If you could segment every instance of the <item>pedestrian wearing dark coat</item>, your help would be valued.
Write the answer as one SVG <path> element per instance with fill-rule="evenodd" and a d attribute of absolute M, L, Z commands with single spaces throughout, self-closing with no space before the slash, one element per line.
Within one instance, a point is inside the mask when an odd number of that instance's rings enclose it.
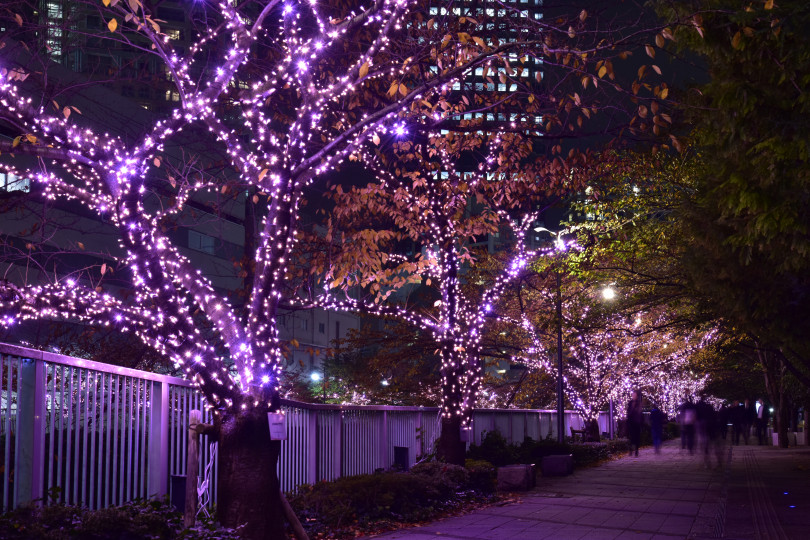
<path fill-rule="evenodd" d="M 628 402 L 626 419 L 629 443 L 630 443 L 630 455 L 634 453 L 637 457 L 641 439 L 641 433 L 643 421 L 642 395 L 640 390 L 635 390 L 633 394 L 633 398 Z"/>

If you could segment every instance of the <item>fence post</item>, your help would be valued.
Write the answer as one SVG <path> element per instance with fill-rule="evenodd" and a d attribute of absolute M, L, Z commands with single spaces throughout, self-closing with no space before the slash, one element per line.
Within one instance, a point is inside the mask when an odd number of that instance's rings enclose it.
<path fill-rule="evenodd" d="M 184 525 L 187 528 L 195 525 L 198 503 L 198 494 L 197 490 L 198 482 L 199 456 L 199 442 L 200 436 L 197 430 L 197 426 L 202 423 L 202 415 L 200 410 L 195 409 L 190 411 L 187 435 L 187 456 Z"/>
<path fill-rule="evenodd" d="M 342 448 L 342 411 L 337 410 L 333 420 L 333 427 L 332 431 L 333 435 L 333 449 L 332 453 L 333 457 L 333 465 L 334 477 L 329 480 L 333 480 L 342 477 L 342 465 L 343 461 Z"/>
<path fill-rule="evenodd" d="M 17 506 L 33 502 L 43 497 L 43 479 L 44 459 L 42 439 L 45 417 L 45 390 L 44 363 L 40 360 L 21 358 L 19 376 L 19 390 L 17 402 L 17 423 L 18 429 L 16 445 L 16 476 L 15 483 Z"/>
<path fill-rule="evenodd" d="M 148 493 L 150 497 L 165 497 L 168 493 L 169 471 L 169 422 L 170 418 L 169 383 L 165 382 L 153 382 L 150 403 L 151 410 L 148 457 Z"/>
<path fill-rule="evenodd" d="M 317 410 L 311 409 L 305 409 L 307 423 L 306 425 L 308 445 L 307 452 L 307 483 L 314 486 L 318 480 L 317 460 L 318 452 L 318 447 L 320 443 L 318 434 L 317 417 Z"/>
<path fill-rule="evenodd" d="M 387 471 L 390 467 L 389 459 L 388 436 L 388 424 L 387 411 L 383 409 L 381 434 L 380 445 L 380 456 L 382 468 Z"/>

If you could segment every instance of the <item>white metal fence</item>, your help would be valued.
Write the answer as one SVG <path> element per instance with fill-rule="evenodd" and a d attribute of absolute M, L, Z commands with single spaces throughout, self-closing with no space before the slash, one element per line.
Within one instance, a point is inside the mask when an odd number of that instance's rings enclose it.
<path fill-rule="evenodd" d="M 170 476 L 185 475 L 188 421 L 191 409 L 205 410 L 202 396 L 186 380 L 0 343 L 0 512 L 37 499 L 85 505 L 91 508 L 106 507 L 139 498 L 168 495 Z M 437 407 L 412 407 L 315 405 L 282 400 L 287 426 L 287 439 L 283 442 L 279 471 L 283 491 L 290 491 L 302 484 L 388 469 L 397 464 L 409 468 L 420 456 L 431 451 L 440 429 Z M 510 442 L 521 443 L 526 436 L 536 440 L 556 435 L 554 410 L 475 410 L 470 442 L 480 443 L 485 432 L 497 430 Z M 566 429 L 581 429 L 584 423 L 576 413 L 566 411 Z M 201 446 L 200 473 L 209 459 L 209 447 L 204 438 Z M 211 505 L 216 503 L 216 481 L 209 484 Z M 599 418 L 600 431 L 608 431 L 606 413 Z M 203 412 L 203 422 L 211 422 L 207 412 Z"/>

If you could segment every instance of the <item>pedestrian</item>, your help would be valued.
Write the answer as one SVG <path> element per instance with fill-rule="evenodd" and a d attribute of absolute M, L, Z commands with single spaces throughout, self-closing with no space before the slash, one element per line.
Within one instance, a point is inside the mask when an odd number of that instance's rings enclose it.
<path fill-rule="evenodd" d="M 697 418 L 695 404 L 690 400 L 688 400 L 680 406 L 679 416 L 681 431 L 682 450 L 687 448 L 690 454 L 694 454 L 695 448 L 695 440 L 696 422 Z"/>
<path fill-rule="evenodd" d="M 756 427 L 756 432 L 759 445 L 767 444 L 767 430 L 770 413 L 769 409 L 765 404 L 761 398 L 756 403 L 757 412 Z"/>
<path fill-rule="evenodd" d="M 660 453 L 663 434 L 663 426 L 666 421 L 666 415 L 661 411 L 657 405 L 653 404 L 650 416 L 651 433 L 653 442 L 654 450 L 656 454 Z"/>
<path fill-rule="evenodd" d="M 745 401 L 743 417 L 742 433 L 746 445 L 748 445 L 752 426 L 753 426 L 757 415 L 754 403 L 750 399 L 746 399 Z"/>
<path fill-rule="evenodd" d="M 633 391 L 633 396 L 628 403 L 626 420 L 629 443 L 630 443 L 630 455 L 638 456 L 638 452 L 641 440 L 641 435 L 643 420 L 642 395 L 640 390 L 637 389 Z"/>
<path fill-rule="evenodd" d="M 706 468 L 711 468 L 711 452 L 715 445 L 717 433 L 716 418 L 716 414 L 713 408 L 705 399 L 701 399 L 696 406 L 696 429 L 698 437 L 698 446 Z"/>
<path fill-rule="evenodd" d="M 727 437 L 728 430 L 728 426 L 730 421 L 730 409 L 729 405 L 724 403 L 720 409 L 718 413 L 718 422 L 719 434 L 721 438 L 725 441 Z"/>
<path fill-rule="evenodd" d="M 735 400 L 730 410 L 730 418 L 732 426 L 732 439 L 734 445 L 739 445 L 744 422 L 744 409 L 738 400 Z"/>

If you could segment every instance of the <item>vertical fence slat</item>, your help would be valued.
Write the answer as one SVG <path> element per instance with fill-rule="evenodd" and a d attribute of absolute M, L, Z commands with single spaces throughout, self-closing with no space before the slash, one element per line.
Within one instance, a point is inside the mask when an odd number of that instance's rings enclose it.
<path fill-rule="evenodd" d="M 92 387 L 88 387 L 88 402 L 91 403 L 90 408 L 91 413 L 88 424 L 89 434 L 89 452 L 90 456 L 89 467 L 89 478 L 88 489 L 89 495 L 86 499 L 90 508 L 95 508 L 95 487 L 97 464 L 96 459 L 97 404 L 98 376 L 98 372 L 92 372 Z M 92 390 L 92 402 L 90 395 L 91 388 Z"/>
<path fill-rule="evenodd" d="M 55 451 L 56 419 L 56 394 L 57 378 L 56 376 L 57 370 L 55 365 L 51 366 L 46 366 L 46 378 L 48 373 L 54 373 L 51 378 L 50 391 L 48 395 L 50 403 L 50 408 L 48 412 L 48 426 L 50 435 L 48 443 L 48 465 L 46 485 L 49 491 L 55 487 L 54 478 L 55 462 L 58 458 Z"/>
<path fill-rule="evenodd" d="M 4 471 L 10 471 L 11 408 L 11 403 L 12 399 L 11 392 L 12 387 L 11 382 L 11 373 L 10 358 L 3 354 L 0 354 L 0 396 L 5 396 L 6 409 L 1 419 L 2 433 L 4 438 L 3 459 Z M 11 508 L 10 501 L 8 500 L 9 482 L 9 474 L 3 474 L 1 483 L 2 489 L 0 496 L 1 510 L 5 512 Z M 4 366 L 8 371 L 8 375 L 5 387 L 3 385 L 3 372 Z"/>

